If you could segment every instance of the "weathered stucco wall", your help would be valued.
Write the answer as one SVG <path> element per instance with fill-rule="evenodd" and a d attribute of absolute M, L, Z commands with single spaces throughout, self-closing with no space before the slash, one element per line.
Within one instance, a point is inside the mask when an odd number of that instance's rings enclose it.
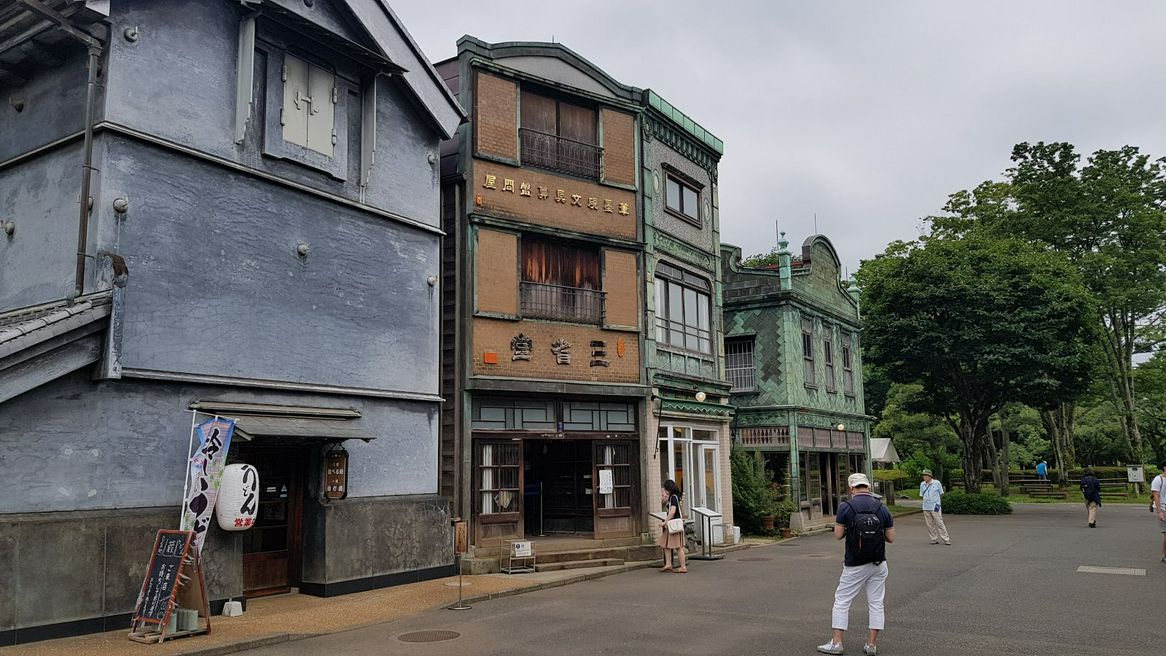
<path fill-rule="evenodd" d="M 126 257 L 131 273 L 126 299 L 123 366 L 131 368 L 436 394 L 438 386 L 438 289 L 427 284 L 427 276 L 440 273 L 438 236 L 195 160 L 177 158 L 158 148 L 121 139 L 111 139 L 104 188 L 132 199 L 133 209 L 122 222 L 119 251 Z M 304 242 L 312 247 L 308 257 L 297 257 L 296 246 Z"/>
<path fill-rule="evenodd" d="M 180 505 L 191 419 L 188 407 L 192 401 L 207 399 L 357 409 L 363 416 L 354 422 L 378 438 L 368 444 L 354 440 L 345 444 L 350 454 L 349 496 L 360 497 L 437 493 L 437 408 L 435 404 L 356 397 L 286 393 L 249 389 L 130 380 L 103 382 L 90 381 L 86 372 L 78 372 L 0 405 L 0 477 L 21 494 L 0 497 L 0 513 L 40 512 Z"/>

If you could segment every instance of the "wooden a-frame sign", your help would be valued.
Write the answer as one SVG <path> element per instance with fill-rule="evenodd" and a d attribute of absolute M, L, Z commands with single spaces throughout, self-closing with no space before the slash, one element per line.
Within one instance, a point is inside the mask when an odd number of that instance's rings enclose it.
<path fill-rule="evenodd" d="M 159 530 L 155 541 L 145 579 L 133 613 L 129 639 L 145 643 L 158 643 L 171 638 L 210 633 L 210 621 L 209 602 L 199 554 L 192 549 L 193 531 Z M 192 610 L 199 614 L 195 629 L 169 631 L 171 617 L 176 608 Z"/>

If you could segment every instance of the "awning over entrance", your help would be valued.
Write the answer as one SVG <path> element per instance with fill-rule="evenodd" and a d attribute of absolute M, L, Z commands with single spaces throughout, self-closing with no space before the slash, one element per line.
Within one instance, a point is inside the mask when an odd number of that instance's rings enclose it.
<path fill-rule="evenodd" d="M 376 437 L 363 429 L 343 420 L 315 419 L 311 418 L 238 416 L 235 425 L 235 435 L 249 441 L 258 438 L 275 438 L 287 441 L 318 441 L 322 442 L 357 439 L 369 442 Z"/>
<path fill-rule="evenodd" d="M 899 456 L 890 438 L 871 438 L 870 443 L 870 449 L 872 461 L 879 463 L 896 463 L 900 462 Z"/>

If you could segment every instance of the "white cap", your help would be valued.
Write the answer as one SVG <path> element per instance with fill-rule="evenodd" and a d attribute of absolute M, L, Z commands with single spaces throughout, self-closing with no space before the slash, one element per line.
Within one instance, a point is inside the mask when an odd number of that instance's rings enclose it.
<path fill-rule="evenodd" d="M 864 473 L 857 473 L 849 475 L 848 482 L 849 487 L 854 488 L 862 486 L 870 487 L 869 479 L 867 477 Z"/>

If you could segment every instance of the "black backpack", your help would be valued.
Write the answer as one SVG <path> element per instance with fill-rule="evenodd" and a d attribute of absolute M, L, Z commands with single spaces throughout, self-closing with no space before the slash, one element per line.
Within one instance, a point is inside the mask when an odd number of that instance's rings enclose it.
<path fill-rule="evenodd" d="M 881 502 L 869 510 L 861 510 L 852 503 L 848 502 L 854 512 L 846 531 L 847 548 L 856 564 L 879 563 L 885 560 L 885 527 L 877 512 L 882 509 Z"/>

